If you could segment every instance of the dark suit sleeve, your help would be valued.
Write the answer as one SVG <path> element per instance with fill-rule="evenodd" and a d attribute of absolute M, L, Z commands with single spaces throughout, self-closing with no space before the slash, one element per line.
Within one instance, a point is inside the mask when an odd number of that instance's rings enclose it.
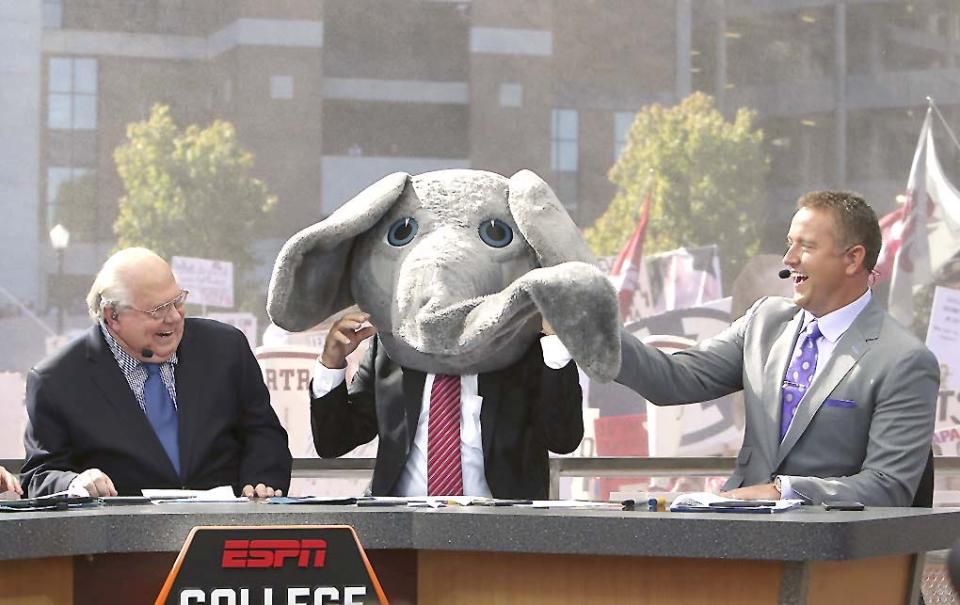
<path fill-rule="evenodd" d="M 26 399 L 28 422 L 24 437 L 26 460 L 21 472 L 21 480 L 28 496 L 35 497 L 66 490 L 73 479 L 78 474 L 72 463 L 69 435 L 66 429 L 68 423 L 60 416 L 53 385 L 35 370 L 31 370 L 27 376 Z"/>
<path fill-rule="evenodd" d="M 527 360 L 527 372 L 532 379 L 529 384 L 537 390 L 532 394 L 535 429 L 540 439 L 550 451 L 560 454 L 570 453 L 578 447 L 584 435 L 582 393 L 576 364 L 571 361 L 561 369 L 552 369 L 544 363 L 541 346 L 533 346 Z"/>
<path fill-rule="evenodd" d="M 374 369 L 374 362 L 379 342 L 374 337 L 348 389 L 346 384 L 342 383 L 321 398 L 313 398 L 311 382 L 311 423 L 315 448 L 321 457 L 332 458 L 344 455 L 359 446 L 369 442 L 377 435 L 377 418 L 375 402 Z"/>
<path fill-rule="evenodd" d="M 270 396 L 259 365 L 248 344 L 244 340 L 234 345 L 240 357 L 239 362 L 240 368 L 238 386 L 238 396 L 240 400 L 242 437 L 244 445 L 239 474 L 240 487 L 248 484 L 255 486 L 259 483 L 288 492 L 291 476 L 292 462 L 287 435 L 270 403 Z M 237 330 L 235 335 L 241 339 L 246 338 Z"/>

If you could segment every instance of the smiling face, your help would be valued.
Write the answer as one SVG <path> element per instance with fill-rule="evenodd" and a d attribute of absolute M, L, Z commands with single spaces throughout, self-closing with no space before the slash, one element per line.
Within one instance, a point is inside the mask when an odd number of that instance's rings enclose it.
<path fill-rule="evenodd" d="M 147 256 L 133 260 L 119 271 L 131 299 L 118 304 L 111 309 L 105 309 L 104 318 L 110 330 L 120 345 L 135 358 L 145 363 L 158 363 L 168 360 L 177 349 L 182 338 L 184 326 L 184 313 L 182 305 L 170 304 L 163 308 L 156 318 L 147 312 L 176 300 L 182 292 L 168 264 L 159 257 Z M 154 354 L 149 357 L 143 355 L 144 349 L 149 349 Z"/>
<path fill-rule="evenodd" d="M 793 301 L 802 308 L 819 317 L 845 306 L 864 293 L 867 285 L 866 274 L 863 268 L 863 246 L 858 245 L 844 250 L 843 243 L 839 238 L 835 220 L 830 211 L 826 209 L 804 207 L 799 209 L 793 217 L 787 239 L 787 250 L 783 258 L 784 264 L 790 269 L 793 282 Z"/>

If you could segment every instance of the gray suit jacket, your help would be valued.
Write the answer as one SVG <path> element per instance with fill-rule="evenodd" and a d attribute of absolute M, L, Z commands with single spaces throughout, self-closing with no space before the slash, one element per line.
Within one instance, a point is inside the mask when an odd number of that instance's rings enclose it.
<path fill-rule="evenodd" d="M 857 500 L 873 506 L 910 506 L 930 451 L 939 386 L 939 365 L 932 353 L 872 300 L 837 343 L 834 352 L 814 378 L 782 443 L 779 438 L 781 384 L 800 330 L 803 312 L 784 297 L 760 299 L 748 312 L 720 334 L 686 350 L 667 355 L 622 332 L 623 360 L 617 381 L 631 388 L 656 405 L 672 405 L 710 400 L 737 391 L 744 391 L 746 420 L 744 440 L 734 471 L 724 489 L 769 482 L 774 475 L 789 475 L 796 493 L 815 503 L 831 499 Z"/>

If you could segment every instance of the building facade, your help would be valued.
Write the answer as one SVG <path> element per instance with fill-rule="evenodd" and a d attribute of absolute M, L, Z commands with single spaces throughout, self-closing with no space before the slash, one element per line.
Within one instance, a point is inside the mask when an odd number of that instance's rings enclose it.
<path fill-rule="evenodd" d="M 63 223 L 73 235 L 65 258 L 66 288 L 78 300 L 115 242 L 112 226 L 122 192 L 112 153 L 124 140 L 127 123 L 145 119 L 154 103 L 168 104 L 179 125 L 225 119 L 235 124 L 241 143 L 255 155 L 255 176 L 264 180 L 280 202 L 258 233 L 263 280 L 281 243 L 294 232 L 325 216 L 365 186 L 388 173 L 462 167 L 491 170 L 507 175 L 526 167 L 547 178 L 580 226 L 589 226 L 605 209 L 615 193 L 607 178 L 637 110 L 652 102 L 671 104 L 697 89 L 714 95 L 725 114 L 744 106 L 756 109 L 770 155 L 769 204 L 781 235 L 799 192 L 822 186 L 861 190 L 881 211 L 890 209 L 903 186 L 928 95 L 936 99 L 949 121 L 960 123 L 960 8 L 954 0 L 533 0 L 521 3 L 502 0 L 0 0 L 0 201 L 11 232 L 0 240 L 0 278 L 10 294 L 43 310 L 57 266 L 46 235 L 54 224 Z M 956 149 L 942 148 L 944 165 L 956 164 Z"/>

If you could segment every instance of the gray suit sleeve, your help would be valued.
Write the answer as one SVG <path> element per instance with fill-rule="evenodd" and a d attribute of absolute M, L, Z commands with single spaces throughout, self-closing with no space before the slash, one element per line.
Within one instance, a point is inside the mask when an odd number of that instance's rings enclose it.
<path fill-rule="evenodd" d="M 743 386 L 743 351 L 745 330 L 760 302 L 757 302 L 747 313 L 718 335 L 703 341 L 691 348 L 668 355 L 642 342 L 628 332 L 621 330 L 622 361 L 620 372 L 615 381 L 634 390 L 655 405 L 672 405 L 708 401 L 741 390 Z"/>
<path fill-rule="evenodd" d="M 926 347 L 912 348 L 892 362 L 882 379 L 871 421 L 865 457 L 860 472 L 852 476 L 828 478 L 804 477 L 791 477 L 791 486 L 801 497 L 816 503 L 831 499 L 859 501 L 869 506 L 910 506 L 926 464 L 931 445 L 939 387 L 939 365 L 934 355 Z"/>

